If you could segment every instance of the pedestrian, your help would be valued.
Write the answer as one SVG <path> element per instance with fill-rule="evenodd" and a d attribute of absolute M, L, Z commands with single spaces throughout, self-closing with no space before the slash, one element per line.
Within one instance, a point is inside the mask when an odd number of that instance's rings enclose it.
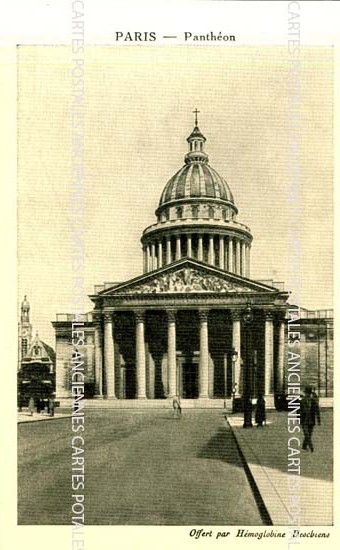
<path fill-rule="evenodd" d="M 182 413 L 180 400 L 178 396 L 175 396 L 173 399 L 173 406 L 174 414 L 174 418 L 178 418 L 182 416 L 181 415 Z"/>
<path fill-rule="evenodd" d="M 256 404 L 255 417 L 255 421 L 258 427 L 262 427 L 264 422 L 265 424 L 266 422 L 266 402 L 262 394 L 259 394 L 257 400 Z"/>
<path fill-rule="evenodd" d="M 304 435 L 304 439 L 302 447 L 304 450 L 308 450 L 308 446 L 313 453 L 314 447 L 312 441 L 312 436 L 313 430 L 317 420 L 318 424 L 321 425 L 320 411 L 318 401 L 313 397 L 312 392 L 312 388 L 308 385 L 305 389 L 305 395 L 301 401 L 301 408 L 300 413 L 301 419 L 301 423 Z"/>
<path fill-rule="evenodd" d="M 55 407 L 54 402 L 54 398 L 52 395 L 49 399 L 49 413 L 52 418 L 54 415 L 54 409 Z"/>
<path fill-rule="evenodd" d="M 34 408 L 34 398 L 31 396 L 29 399 L 29 406 L 28 404 L 29 411 L 31 416 L 33 416 Z"/>
<path fill-rule="evenodd" d="M 23 402 L 22 397 L 20 392 L 18 395 L 18 412 L 22 412 L 22 408 Z"/>

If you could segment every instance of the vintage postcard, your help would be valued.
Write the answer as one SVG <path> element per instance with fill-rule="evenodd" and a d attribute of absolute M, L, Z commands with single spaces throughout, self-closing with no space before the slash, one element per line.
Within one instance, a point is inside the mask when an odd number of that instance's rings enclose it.
<path fill-rule="evenodd" d="M 12 186 L 6 197 L 6 255 L 10 267 L 8 298 L 9 324 L 3 328 L 12 348 L 4 368 L 9 382 L 3 415 L 12 410 L 3 438 L 8 506 L 3 502 L 6 529 L 1 548 L 48 544 L 50 548 L 138 548 L 245 547 L 332 547 L 339 531 L 336 497 L 337 383 L 335 366 L 337 345 L 334 275 L 337 271 L 336 231 L 338 128 L 339 35 L 334 24 L 340 8 L 332 2 L 145 2 L 74 2 L 29 3 L 22 8 L 31 22 L 30 3 L 42 20 L 4 42 L 1 61 L 9 100 L 5 166 L 16 166 Z"/>

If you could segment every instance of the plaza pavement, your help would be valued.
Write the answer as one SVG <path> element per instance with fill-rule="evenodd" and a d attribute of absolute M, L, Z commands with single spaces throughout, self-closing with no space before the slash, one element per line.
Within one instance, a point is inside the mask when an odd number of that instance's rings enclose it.
<path fill-rule="evenodd" d="M 85 524 L 90 525 L 263 525 L 264 521 L 248 481 L 234 438 L 221 410 L 185 410 L 180 419 L 175 419 L 172 410 L 132 411 L 111 410 L 85 412 L 84 450 L 85 454 Z M 72 493 L 71 484 L 71 448 L 72 435 L 70 418 L 57 421 L 22 423 L 18 425 L 18 525 L 69 525 L 71 521 Z"/>
<path fill-rule="evenodd" d="M 289 525 L 297 505 L 301 508 L 299 515 L 300 525 L 333 525 L 333 412 L 331 408 L 321 410 L 322 425 L 314 428 L 313 439 L 315 449 L 314 453 L 302 450 L 293 457 L 300 457 L 300 467 L 299 486 L 294 485 L 293 474 L 288 475 L 288 445 L 287 414 L 283 412 L 269 411 L 267 415 L 267 424 L 262 428 L 243 429 L 243 415 L 228 415 L 227 420 L 235 440 L 249 480 L 255 493 L 258 507 L 262 517 L 258 524 L 263 522 L 275 525 Z M 184 411 L 183 416 L 178 425 L 170 413 L 155 410 L 147 412 L 130 412 L 116 411 L 127 433 L 130 425 L 132 437 L 135 431 L 134 425 L 146 424 L 152 431 L 138 445 L 138 453 L 148 472 L 145 479 L 149 478 L 151 465 L 155 458 L 167 464 L 169 447 L 172 460 L 169 482 L 175 488 L 177 484 L 170 478 L 177 473 L 179 478 L 183 476 L 189 480 L 191 473 L 181 466 L 183 460 L 187 462 L 192 460 L 207 435 L 213 436 L 205 441 L 206 449 L 211 449 L 202 457 L 216 459 L 239 466 L 231 445 L 229 430 L 225 430 L 226 424 L 220 411 Z M 71 416 L 58 413 L 53 417 L 37 414 L 30 416 L 28 412 L 18 414 L 18 422 L 36 422 L 40 420 L 56 420 Z M 110 414 L 106 411 L 92 416 L 91 421 L 99 421 L 102 414 L 105 426 Z M 230 483 L 235 481 L 235 471 L 229 479 L 226 470 L 220 470 L 226 477 L 226 485 L 230 493 Z M 113 523 L 129 523 L 131 518 L 122 517 L 114 519 Z M 147 452 L 146 464 L 143 457 L 144 445 L 153 449 L 151 455 Z M 159 517 L 163 514 L 160 510 L 154 513 L 154 523 L 162 523 Z M 189 456 L 184 450 L 188 448 L 188 438 L 192 439 Z M 213 461 L 209 465 L 213 472 L 217 467 L 217 463 Z M 205 524 L 214 524 L 211 516 L 206 518 Z M 118 457 L 121 451 L 115 448 L 112 456 Z M 217 505 L 223 510 L 222 501 L 217 496 Z M 121 486 L 123 501 L 129 500 Z M 142 514 L 137 523 L 145 521 L 149 523 Z M 96 514 L 95 523 L 99 523 L 100 512 Z M 133 468 L 134 457 L 129 467 L 125 462 L 125 468 Z M 190 515 L 194 524 L 194 518 L 195 511 L 191 510 Z M 220 524 L 226 523 L 218 512 Z M 106 518 L 104 523 L 111 523 L 113 518 Z M 249 516 L 251 524 L 253 520 L 253 510 Z M 244 518 L 239 524 L 249 524 Z M 288 490 L 288 476 L 292 482 Z M 299 448 L 294 441 L 293 448 Z M 168 519 L 162 519 L 164 523 L 168 523 Z M 155 453 L 155 440 L 158 448 Z M 245 479 L 239 478 L 244 485 Z M 126 475 L 121 472 L 123 480 Z M 213 494 L 213 483 L 210 489 Z M 160 494 L 157 498 L 162 501 Z"/>
<path fill-rule="evenodd" d="M 300 458 L 300 475 L 297 480 L 294 473 L 287 474 L 288 462 L 288 439 L 297 433 L 288 435 L 287 424 L 287 413 L 281 412 L 267 412 L 267 425 L 263 427 L 255 426 L 251 429 L 243 429 L 243 415 L 228 415 L 228 422 L 231 428 L 251 478 L 261 496 L 271 521 L 273 525 L 290 525 L 298 516 L 300 526 L 319 525 L 332 525 L 333 521 L 333 410 L 324 408 L 321 412 L 321 426 L 315 426 L 313 436 L 314 452 L 302 450 L 302 431 L 300 436 L 301 440 L 301 446 L 294 440 L 290 446 L 301 451 L 292 458 Z M 299 507 L 301 512 L 295 513 Z"/>

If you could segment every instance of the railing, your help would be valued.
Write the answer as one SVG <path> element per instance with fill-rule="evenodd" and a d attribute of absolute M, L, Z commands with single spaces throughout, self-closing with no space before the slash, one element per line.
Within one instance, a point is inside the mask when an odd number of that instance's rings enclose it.
<path fill-rule="evenodd" d="M 70 322 L 75 321 L 75 316 L 74 314 L 66 313 L 57 313 L 56 316 L 56 321 L 59 322 Z M 91 322 L 93 320 L 93 316 L 92 312 L 89 312 L 82 315 L 77 314 L 77 321 Z"/>
<path fill-rule="evenodd" d="M 334 313 L 333 309 L 311 310 L 304 309 L 300 309 L 300 318 L 303 319 L 333 319 Z"/>

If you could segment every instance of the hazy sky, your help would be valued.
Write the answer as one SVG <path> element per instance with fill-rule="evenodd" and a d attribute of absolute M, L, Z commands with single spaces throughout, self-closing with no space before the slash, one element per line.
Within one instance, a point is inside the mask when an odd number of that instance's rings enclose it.
<path fill-rule="evenodd" d="M 291 227 L 297 209 L 293 207 L 289 176 L 292 166 L 289 138 L 290 126 L 288 111 L 291 100 L 288 76 L 288 57 L 286 48 L 206 46 L 140 47 L 87 47 L 86 51 L 85 85 L 86 89 L 85 209 L 86 229 L 86 290 L 91 294 L 94 285 L 107 281 L 122 281 L 142 273 L 141 235 L 144 228 L 155 222 L 154 212 L 165 184 L 182 165 L 187 148 L 186 138 L 194 127 L 192 110 L 196 107 L 200 110 L 199 125 L 207 139 L 206 148 L 211 164 L 229 183 L 239 210 L 238 220 L 250 227 L 254 238 L 251 256 L 251 278 L 285 281 L 286 289 L 294 291 L 296 275 L 293 268 Z M 19 235 L 18 301 L 27 293 L 31 306 L 32 323 L 44 340 L 54 346 L 54 334 L 50 323 L 58 312 L 71 312 L 72 291 L 70 211 L 71 151 L 71 56 L 67 47 L 19 47 L 18 94 L 18 203 Z M 301 122 L 298 132 L 301 149 L 301 176 L 297 190 L 300 212 L 297 237 L 301 246 L 300 305 L 311 309 L 332 307 L 332 252 L 333 240 L 332 139 L 333 81 L 332 52 L 330 48 L 309 48 L 301 52 L 300 88 L 301 92 Z"/>

